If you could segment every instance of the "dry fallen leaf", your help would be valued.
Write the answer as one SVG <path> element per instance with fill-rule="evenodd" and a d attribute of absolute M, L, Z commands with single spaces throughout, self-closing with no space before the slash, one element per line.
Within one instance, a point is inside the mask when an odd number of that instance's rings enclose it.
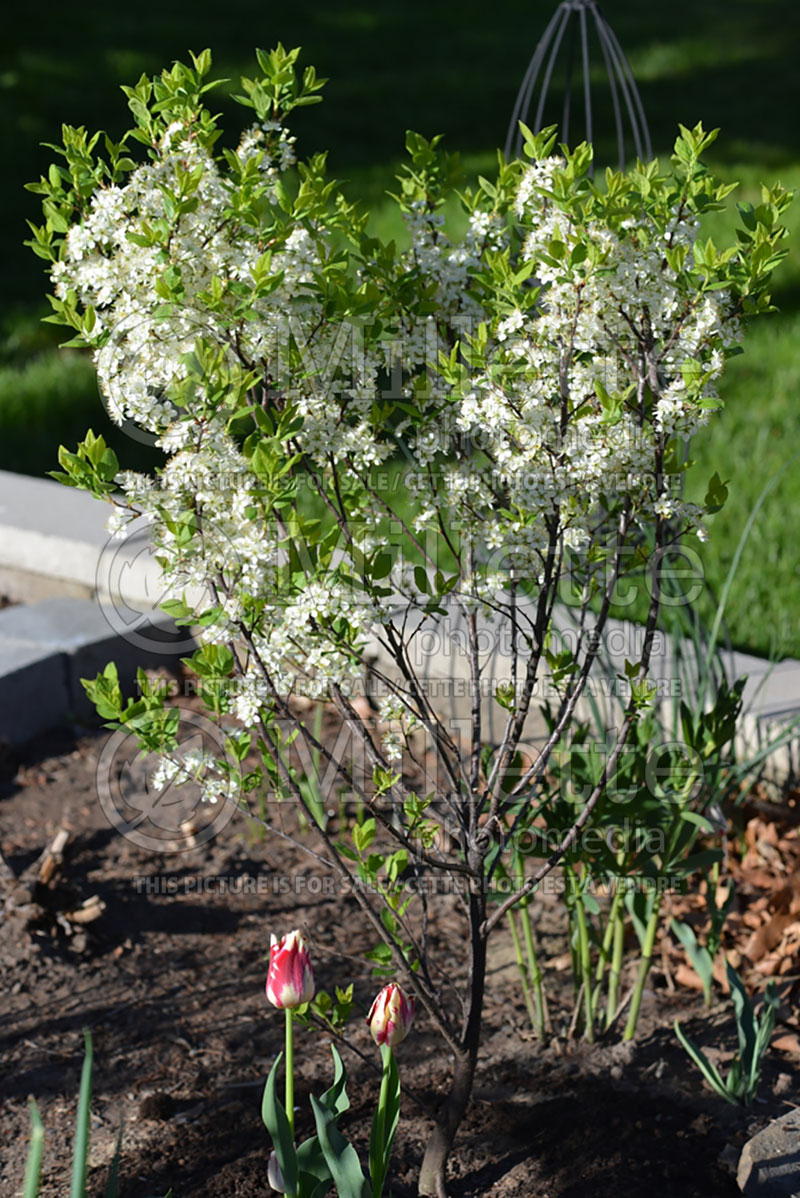
<path fill-rule="evenodd" d="M 703 985 L 699 976 L 693 968 L 684 962 L 676 968 L 674 977 L 677 984 L 682 985 L 694 990 L 703 991 Z"/>
<path fill-rule="evenodd" d="M 757 963 L 777 946 L 780 942 L 785 929 L 794 922 L 789 912 L 776 914 L 753 933 L 743 951 L 745 956 L 753 963 Z"/>
<path fill-rule="evenodd" d="M 771 1047 L 790 1054 L 800 1056 L 800 1039 L 796 1033 L 784 1033 L 771 1041 Z"/>

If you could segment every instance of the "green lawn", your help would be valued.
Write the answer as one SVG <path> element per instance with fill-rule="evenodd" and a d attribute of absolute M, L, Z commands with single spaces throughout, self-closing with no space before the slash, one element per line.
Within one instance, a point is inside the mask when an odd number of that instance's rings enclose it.
<path fill-rule="evenodd" d="M 463 152 L 468 173 L 491 169 L 493 147 L 502 142 L 518 83 L 554 3 L 513 0 L 496 12 L 473 0 L 432 5 L 413 0 L 317 4 L 304 0 L 279 8 L 232 0 L 224 6 L 199 0 L 191 5 L 172 0 L 151 7 L 117 8 L 89 0 L 67 12 L 52 0 L 42 0 L 34 15 L 14 8 L 6 15 L 0 62 L 0 145 L 6 170 L 0 201 L 5 290 L 0 316 L 0 467 L 40 473 L 53 466 L 59 441 L 74 441 L 87 426 L 108 427 L 90 368 L 76 353 L 56 353 L 48 327 L 37 324 L 45 288 L 39 262 L 22 247 L 26 218 L 37 218 L 36 200 L 22 186 L 45 169 L 51 155 L 38 143 L 57 140 L 61 121 L 120 132 L 127 122 L 119 84 L 209 44 L 219 73 L 235 77 L 252 66 L 252 45 L 299 44 L 329 82 L 325 104 L 299 113 L 296 126 L 301 152 L 329 148 L 331 172 L 348 181 L 353 194 L 379 207 L 400 158 L 405 128 L 445 133 L 450 147 Z M 636 72 L 657 153 L 668 154 L 677 122 L 723 126 L 713 165 L 727 177 L 741 179 L 749 196 L 760 178 L 800 186 L 800 84 L 796 64 L 800 12 L 790 0 L 676 0 L 668 6 L 643 5 L 640 0 L 609 0 L 604 8 Z M 795 234 L 790 258 L 776 277 L 775 298 L 782 312 L 756 327 L 725 380 L 726 411 L 695 441 L 693 484 L 699 491 L 714 469 L 730 482 L 730 501 L 716 518 L 703 557 L 713 588 L 720 586 L 751 508 L 763 487 L 800 448 L 800 408 L 795 401 L 800 380 L 800 251 Z M 800 461 L 787 469 L 761 509 L 741 564 L 728 612 L 731 637 L 736 645 L 800 657 L 800 567 L 792 541 L 800 506 Z M 597 91 L 597 157 L 610 158 L 610 125 L 599 72 L 594 72 Z M 142 449 L 117 433 L 116 444 L 127 464 L 140 464 Z M 799 203 L 791 212 L 794 232 L 800 227 Z M 386 213 L 378 211 L 375 224 L 386 227 Z"/>

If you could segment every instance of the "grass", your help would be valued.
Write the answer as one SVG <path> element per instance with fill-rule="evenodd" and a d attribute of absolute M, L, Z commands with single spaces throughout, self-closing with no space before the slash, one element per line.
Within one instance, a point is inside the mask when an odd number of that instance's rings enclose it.
<path fill-rule="evenodd" d="M 732 362 L 724 390 L 727 403 L 724 413 L 697 436 L 691 452 L 695 462 L 690 475 L 690 496 L 702 499 L 702 489 L 716 468 L 729 483 L 729 498 L 722 511 L 710 520 L 711 539 L 700 548 L 704 571 L 714 590 L 719 591 L 730 566 L 740 536 L 765 485 L 776 482 L 758 512 L 743 553 L 726 611 L 729 634 L 734 645 L 770 656 L 800 656 L 800 568 L 795 520 L 800 509 L 800 353 L 800 313 L 751 329 L 744 356 Z"/>
<path fill-rule="evenodd" d="M 34 24 L 21 8 L 6 13 L 0 64 L 0 149 L 6 169 L 0 204 L 5 286 L 0 339 L 0 467 L 39 474 L 54 466 L 59 442 L 73 443 L 89 425 L 111 436 L 126 465 L 143 465 L 141 447 L 114 432 L 99 400 L 90 367 L 78 354 L 56 351 L 46 326 L 36 326 L 46 288 L 37 260 L 22 246 L 26 219 L 38 219 L 36 200 L 22 186 L 45 170 L 52 154 L 39 143 L 57 140 L 62 120 L 119 134 L 128 122 L 119 86 L 207 44 L 213 48 L 217 73 L 235 78 L 252 69 L 253 45 L 302 44 L 306 60 L 331 79 L 324 104 L 298 113 L 295 128 L 302 153 L 328 147 L 331 172 L 348 181 L 350 192 L 376 208 L 375 226 L 394 235 L 398 228 L 382 198 L 396 171 L 406 127 L 445 134 L 449 148 L 462 150 L 468 174 L 491 170 L 494 147 L 502 142 L 518 84 L 534 45 L 555 5 L 553 0 L 512 0 L 496 14 L 475 0 L 455 4 L 350 0 L 332 6 L 305 0 L 277 9 L 234 0 L 222 7 L 207 0 L 168 0 L 148 8 L 115 7 L 88 0 L 66 16 L 55 0 L 40 0 Z M 633 66 L 647 112 L 656 153 L 668 155 L 678 121 L 723 126 L 712 165 L 726 177 L 742 179 L 745 195 L 753 195 L 760 179 L 800 186 L 800 124 L 796 119 L 800 87 L 795 58 L 800 11 L 790 0 L 674 0 L 668 8 L 627 0 L 610 0 L 605 10 Z M 775 298 L 782 312 L 755 325 L 724 381 L 725 412 L 695 440 L 690 486 L 699 493 L 714 470 L 730 482 L 730 500 L 713 522 L 711 541 L 700 550 L 712 588 L 720 588 L 746 519 L 763 486 L 800 446 L 800 415 L 794 400 L 800 380 L 800 208 L 798 203 L 790 214 L 794 235 L 791 255 L 776 277 Z M 800 573 L 792 543 L 794 511 L 800 510 L 800 470 L 788 468 L 762 507 L 741 563 L 728 611 L 730 638 L 738 646 L 800 657 Z M 611 160 L 610 125 L 601 79 L 594 73 L 598 159 Z M 718 219 L 711 231 L 718 237 L 727 221 Z M 230 101 L 220 92 L 223 113 Z"/>
<path fill-rule="evenodd" d="M 710 540 L 700 548 L 704 571 L 713 591 L 719 591 L 727 574 L 740 537 L 764 487 L 777 480 L 757 513 L 725 612 L 732 644 L 766 655 L 800 657 L 800 560 L 797 554 L 794 522 L 800 503 L 800 404 L 800 202 L 796 201 L 788 213 L 789 253 L 774 279 L 773 299 L 779 310 L 744 329 L 744 355 L 731 360 L 721 385 L 725 410 L 695 437 L 691 454 L 695 463 L 687 477 L 689 498 L 702 499 L 707 481 L 716 470 L 729 485 L 729 498 L 722 511 L 709 520 Z M 758 181 L 765 174 L 752 164 L 740 164 L 721 173 L 742 183 L 739 198 L 756 201 L 759 194 Z M 709 223 L 709 232 L 721 241 L 734 223 L 733 215 L 721 214 Z M 800 166 L 791 166 L 776 172 L 787 186 L 800 189 Z"/>

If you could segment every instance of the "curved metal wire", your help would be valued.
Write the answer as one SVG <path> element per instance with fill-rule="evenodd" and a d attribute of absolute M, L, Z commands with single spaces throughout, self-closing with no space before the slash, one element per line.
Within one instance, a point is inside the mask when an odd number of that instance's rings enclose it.
<path fill-rule="evenodd" d="M 562 0 L 546 28 L 530 61 L 517 96 L 505 143 L 505 158 L 521 155 L 523 141 L 518 121 L 525 121 L 536 133 L 542 126 L 544 110 L 554 70 L 566 35 L 566 73 L 560 139 L 569 142 L 576 54 L 579 45 L 582 81 L 585 139 L 591 143 L 594 131 L 591 91 L 589 42 L 590 16 L 599 43 L 610 88 L 614 117 L 619 167 L 623 170 L 626 162 L 625 117 L 630 130 L 634 153 L 645 162 L 652 157 L 651 139 L 641 99 L 629 64 L 614 33 L 595 0 Z M 527 119 L 542 69 L 544 73 L 532 123 Z"/>

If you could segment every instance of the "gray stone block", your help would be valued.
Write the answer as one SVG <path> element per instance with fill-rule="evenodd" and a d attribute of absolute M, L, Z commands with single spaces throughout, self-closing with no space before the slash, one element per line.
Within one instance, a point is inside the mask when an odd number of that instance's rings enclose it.
<path fill-rule="evenodd" d="M 81 684 L 81 678 L 93 678 L 111 661 L 116 662 L 124 694 L 134 693 L 136 669 L 141 666 L 176 667 L 179 656 L 187 653 L 187 634 L 163 615 L 146 624 L 138 623 L 135 635 L 125 638 L 115 631 L 111 616 L 95 601 L 72 598 L 50 598 L 34 604 L 10 607 L 0 611 L 0 691 L 3 695 L 1 712 L 7 710 L 8 719 L 0 718 L 0 738 L 16 744 L 70 717 L 93 722 L 97 715 Z M 31 708 L 28 714 L 21 712 L 11 719 L 16 702 L 20 707 Z M 46 690 L 48 699 L 41 703 L 36 696 Z M 26 669 L 32 677 L 20 680 Z"/>
<path fill-rule="evenodd" d="M 800 1198 L 800 1111 L 792 1110 L 774 1121 L 745 1144 L 740 1159 L 737 1176 L 739 1187 L 747 1198 Z"/>
<path fill-rule="evenodd" d="M 36 644 L 6 640 L 0 636 L 0 740 L 12 745 L 20 744 L 62 721 L 69 706 L 69 694 L 67 684 L 67 661 L 63 653 Z"/>

